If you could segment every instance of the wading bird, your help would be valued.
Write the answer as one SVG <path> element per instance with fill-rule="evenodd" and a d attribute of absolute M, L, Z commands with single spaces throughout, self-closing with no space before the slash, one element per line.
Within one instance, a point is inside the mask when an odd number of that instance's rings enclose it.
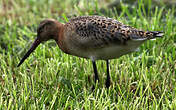
<path fill-rule="evenodd" d="M 24 61 L 36 48 L 40 43 L 48 40 L 53 39 L 55 40 L 59 47 L 64 53 L 76 56 L 83 58 L 91 59 L 93 65 L 94 73 L 94 77 L 95 84 L 99 79 L 96 64 L 97 59 L 98 60 L 105 60 L 107 65 L 107 72 L 106 87 L 108 88 L 110 85 L 109 62 L 110 59 L 113 59 L 118 58 L 123 55 L 133 52 L 143 43 L 148 40 L 153 39 L 157 37 L 161 37 L 164 35 L 163 32 L 155 31 L 147 31 L 137 30 L 137 29 L 123 24 L 118 21 L 111 18 L 99 16 L 84 16 L 80 17 L 76 17 L 72 19 L 67 23 L 63 24 L 53 19 L 48 19 L 44 20 L 40 23 L 38 28 L 37 31 L 37 37 L 31 47 L 21 60 L 17 67 L 19 67 Z"/>

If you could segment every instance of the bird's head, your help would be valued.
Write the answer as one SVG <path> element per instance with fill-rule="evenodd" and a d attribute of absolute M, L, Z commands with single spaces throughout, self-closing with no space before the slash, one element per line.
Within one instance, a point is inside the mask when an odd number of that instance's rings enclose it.
<path fill-rule="evenodd" d="M 19 67 L 24 61 L 24 60 L 28 58 L 30 54 L 34 51 L 41 42 L 47 41 L 51 39 L 57 40 L 59 35 L 59 33 L 62 27 L 62 24 L 57 21 L 53 19 L 45 19 L 47 20 L 43 20 L 39 25 L 37 29 L 37 36 L 31 47 L 21 60 L 17 67 Z"/>

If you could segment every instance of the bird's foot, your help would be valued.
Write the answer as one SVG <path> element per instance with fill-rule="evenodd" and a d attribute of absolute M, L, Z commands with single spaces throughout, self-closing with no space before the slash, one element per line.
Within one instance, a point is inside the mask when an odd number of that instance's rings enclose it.
<path fill-rule="evenodd" d="M 111 81 L 109 80 L 107 80 L 105 84 L 107 89 L 108 88 L 109 88 L 111 84 Z"/>

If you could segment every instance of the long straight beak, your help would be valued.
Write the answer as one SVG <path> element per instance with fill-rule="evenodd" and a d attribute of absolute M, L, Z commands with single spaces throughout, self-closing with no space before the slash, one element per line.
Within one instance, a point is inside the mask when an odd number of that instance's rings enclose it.
<path fill-rule="evenodd" d="M 38 38 L 39 37 L 37 37 L 31 47 L 21 60 L 19 64 L 16 66 L 19 67 L 25 60 L 25 58 L 26 60 L 29 56 L 36 48 L 41 42 Z"/>

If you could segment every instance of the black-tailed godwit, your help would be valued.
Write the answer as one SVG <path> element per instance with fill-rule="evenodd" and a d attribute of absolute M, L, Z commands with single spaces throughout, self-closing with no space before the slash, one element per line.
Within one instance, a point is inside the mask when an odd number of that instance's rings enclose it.
<path fill-rule="evenodd" d="M 17 67 L 19 67 L 24 61 L 36 48 L 41 42 L 53 39 L 55 40 L 61 50 L 65 53 L 76 56 L 84 58 L 91 59 L 93 66 L 95 77 L 95 84 L 99 79 L 96 64 L 97 59 L 98 60 L 106 60 L 107 66 L 107 72 L 106 87 L 110 87 L 109 61 L 111 59 L 119 58 L 120 56 L 133 52 L 143 43 L 148 40 L 163 36 L 163 32 L 155 31 L 146 31 L 138 30 L 132 27 L 128 26 L 125 25 L 116 20 L 110 18 L 99 16 L 81 16 L 83 17 L 78 17 L 71 19 L 68 23 L 64 24 L 61 23 L 53 19 L 48 19 L 44 20 L 40 23 L 38 28 L 37 31 L 37 37 L 31 47 L 25 55 L 21 60 Z"/>

